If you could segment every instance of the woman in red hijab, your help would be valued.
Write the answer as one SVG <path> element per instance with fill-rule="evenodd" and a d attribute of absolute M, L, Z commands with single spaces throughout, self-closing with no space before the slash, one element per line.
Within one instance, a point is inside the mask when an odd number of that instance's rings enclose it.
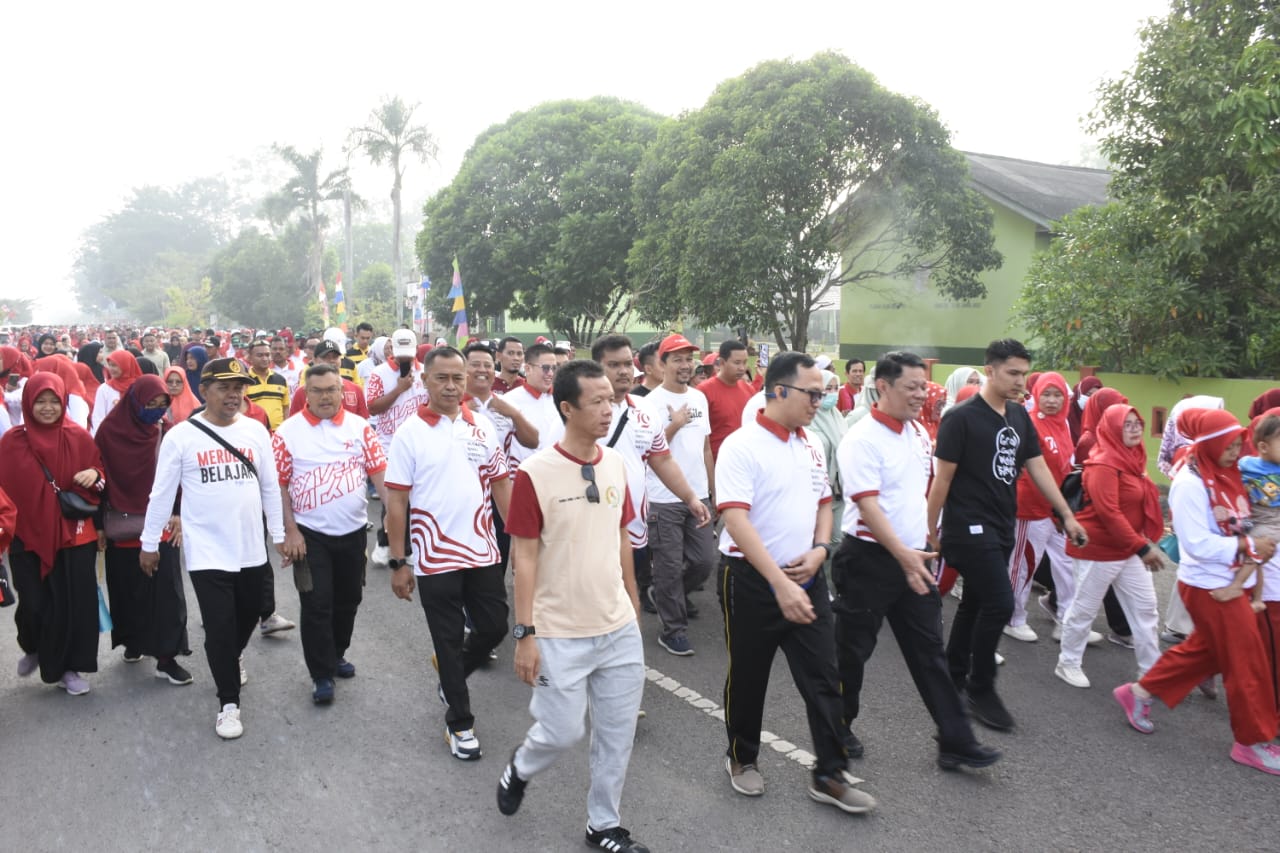
<path fill-rule="evenodd" d="M 1009 562 L 1009 574 L 1014 596 L 1014 612 L 1004 632 L 1007 636 L 1026 642 L 1036 641 L 1039 637 L 1027 622 L 1026 608 L 1035 571 L 1045 554 L 1049 555 L 1054 588 L 1057 595 L 1058 614 L 1064 614 L 1074 596 L 1074 573 L 1066 552 L 1066 536 L 1055 527 L 1052 508 L 1024 470 L 1017 483 L 1017 516 L 1014 545 Z M 1056 485 L 1060 486 L 1072 469 L 1073 446 L 1067 419 L 1068 387 L 1061 374 L 1052 371 L 1039 374 L 1034 398 L 1028 401 L 1043 456 Z"/>
<path fill-rule="evenodd" d="M 191 674 L 178 664 L 175 656 L 189 653 L 186 626 L 186 602 L 179 557 L 180 523 L 174 513 L 160 547 L 160 565 L 150 578 L 141 571 L 139 559 L 141 544 L 138 538 L 110 523 L 98 539 L 105 552 L 106 577 L 113 625 L 111 647 L 124 646 L 124 661 L 133 663 L 148 655 L 157 658 L 156 675 L 178 685 L 191 683 Z M 124 398 L 104 420 L 95 436 L 110 487 L 106 494 L 106 510 L 112 520 L 136 519 L 139 535 L 154 480 L 164 417 L 171 401 L 159 376 L 144 375 L 131 386 Z"/>
<path fill-rule="evenodd" d="M 1068 419 L 1073 439 L 1078 446 L 1083 431 L 1082 419 L 1084 409 L 1090 396 L 1103 387 L 1102 381 L 1095 376 L 1090 376 L 1082 379 L 1073 390 L 1071 401 L 1068 410 Z"/>
<path fill-rule="evenodd" d="M 932 441 L 936 443 L 938 429 L 947 400 L 947 391 L 945 387 L 933 382 L 927 382 L 926 401 L 920 413 L 920 419 Z"/>
<path fill-rule="evenodd" d="M 83 428 L 88 429 L 91 410 L 89 397 L 81 379 L 70 359 L 58 353 L 35 361 L 35 372 L 47 372 L 56 373 L 63 382 L 64 387 L 68 394 L 68 404 L 66 417 Z"/>
<path fill-rule="evenodd" d="M 18 676 L 28 676 L 38 668 L 45 683 L 56 683 L 71 695 L 89 692 L 89 686 L 80 673 L 97 671 L 98 605 L 95 570 L 97 536 L 92 519 L 69 520 L 62 515 L 57 496 L 45 473 L 46 468 L 59 489 L 72 491 L 96 504 L 105 484 L 99 452 L 87 432 L 64 418 L 68 397 L 60 378 L 54 373 L 40 372 L 27 381 L 23 391 L 24 423 L 7 431 L 0 440 L 0 486 L 17 505 L 18 519 L 9 558 L 20 601 L 15 615 L 19 644 L 24 654 L 18 664 Z"/>
<path fill-rule="evenodd" d="M 12 424 L 16 425 L 21 423 L 23 418 L 22 399 L 22 387 L 33 372 L 32 361 L 15 346 L 0 346 L 0 387 L 4 392 L 4 401 Z"/>
<path fill-rule="evenodd" d="M 1091 686 L 1081 667 L 1089 630 L 1109 588 L 1113 589 L 1132 629 L 1132 640 L 1140 676 L 1150 670 L 1159 658 L 1157 601 L 1151 573 L 1163 567 L 1161 552 L 1155 544 L 1165 529 L 1157 488 L 1147 475 L 1147 454 L 1144 442 L 1144 422 L 1136 409 L 1124 403 L 1108 407 L 1096 428 L 1097 446 L 1084 467 L 1083 486 L 1088 501 L 1077 517 L 1088 533 L 1088 544 L 1082 547 L 1069 543 L 1066 551 L 1075 560 L 1076 596 L 1063 618 L 1062 643 L 1055 674 L 1070 685 L 1083 688 Z"/>
<path fill-rule="evenodd" d="M 164 372 L 164 379 L 165 389 L 170 401 L 169 410 L 164 419 L 167 427 L 171 427 L 186 420 L 194 411 L 202 406 L 189 386 L 185 370 L 180 367 L 172 366 Z"/>
<path fill-rule="evenodd" d="M 1229 755 L 1237 763 L 1280 776 L 1280 746 L 1270 743 L 1277 736 L 1278 722 L 1265 646 L 1248 595 L 1219 602 L 1211 592 L 1231 585 L 1236 571 L 1246 559 L 1263 563 L 1275 553 L 1276 543 L 1269 538 L 1248 536 L 1251 505 L 1237 465 L 1244 429 L 1232 414 L 1223 410 L 1190 409 L 1180 415 L 1179 430 L 1192 439 L 1175 465 L 1169 501 L 1181 553 L 1177 589 L 1196 627 L 1187 640 L 1169 649 L 1139 681 L 1117 687 L 1113 695 L 1125 710 L 1130 726 L 1145 734 L 1155 730 L 1149 712 L 1155 697 L 1172 709 L 1206 678 L 1222 672 L 1234 742 Z"/>
<path fill-rule="evenodd" d="M 143 375 L 136 358 L 126 350 L 120 349 L 109 354 L 104 364 L 106 380 L 98 389 L 91 418 L 90 432 L 95 433 L 105 418 L 120 401 L 134 381 Z"/>
<path fill-rule="evenodd" d="M 1128 402 L 1127 397 L 1115 389 L 1109 388 L 1100 388 L 1089 397 L 1084 410 L 1081 424 L 1082 430 L 1075 446 L 1076 462 L 1082 466 L 1087 459 L 1096 443 L 1094 432 L 1104 412 L 1111 406 Z"/>

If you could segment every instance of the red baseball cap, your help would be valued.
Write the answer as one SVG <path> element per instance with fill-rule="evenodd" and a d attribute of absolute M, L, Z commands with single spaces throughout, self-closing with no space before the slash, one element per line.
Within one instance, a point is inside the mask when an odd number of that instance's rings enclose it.
<path fill-rule="evenodd" d="M 705 366 L 713 366 L 718 356 L 718 352 L 711 352 L 704 356 L 701 363 Z"/>
<path fill-rule="evenodd" d="M 688 350 L 697 351 L 699 348 L 691 343 L 682 334 L 672 334 L 665 338 L 660 345 L 658 352 L 660 358 L 670 353 Z"/>

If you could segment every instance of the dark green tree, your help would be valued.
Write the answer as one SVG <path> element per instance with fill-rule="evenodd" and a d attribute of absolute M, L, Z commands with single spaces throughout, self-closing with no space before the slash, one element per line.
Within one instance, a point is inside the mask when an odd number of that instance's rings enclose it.
<path fill-rule="evenodd" d="M 659 324 L 681 317 L 707 324 L 764 330 L 781 346 L 803 351 L 808 339 L 808 319 L 815 305 L 833 288 L 882 277 L 905 277 L 925 270 L 940 293 L 959 299 L 986 295 L 978 274 L 1001 263 L 992 241 L 990 211 L 968 184 L 963 158 L 949 146 L 949 134 L 930 108 L 881 87 L 872 76 L 838 54 L 824 53 L 805 61 L 768 61 L 720 85 L 702 108 L 666 125 L 635 175 L 635 197 L 642 228 L 629 262 L 632 280 L 654 289 L 641 303 L 643 315 Z"/>
<path fill-rule="evenodd" d="M 662 118 L 635 104 L 604 97 L 589 100 L 547 103 L 518 114 L 482 133 L 467 154 L 455 180 L 424 205 L 425 222 L 416 242 L 420 264 L 434 282 L 436 315 L 447 322 L 452 315 L 444 299 L 452 277 L 452 259 L 458 257 L 465 288 L 469 318 L 498 316 L 509 309 L 515 317 L 543 320 L 557 335 L 581 344 L 624 324 L 642 288 L 627 271 L 626 258 L 637 233 L 631 179 L 647 146 L 653 141 Z"/>
<path fill-rule="evenodd" d="M 302 154 L 291 146 L 275 146 L 275 152 L 293 169 L 293 173 L 283 186 L 267 197 L 263 204 L 264 213 L 275 226 L 295 222 L 308 241 L 305 287 L 294 285 L 297 289 L 292 295 L 296 297 L 305 291 L 313 296 L 318 293 L 324 272 L 325 232 L 330 222 L 327 203 L 342 199 L 344 191 L 350 191 L 350 179 L 347 169 L 333 170 L 322 178 L 321 160 L 323 152 L 319 149 L 309 154 Z"/>

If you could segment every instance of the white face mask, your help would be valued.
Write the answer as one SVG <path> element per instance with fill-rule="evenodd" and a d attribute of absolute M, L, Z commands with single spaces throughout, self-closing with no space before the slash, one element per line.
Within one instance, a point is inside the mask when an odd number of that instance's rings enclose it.
<path fill-rule="evenodd" d="M 1088 397 L 1082 396 L 1078 398 L 1077 402 L 1079 409 L 1084 410 L 1088 401 Z"/>

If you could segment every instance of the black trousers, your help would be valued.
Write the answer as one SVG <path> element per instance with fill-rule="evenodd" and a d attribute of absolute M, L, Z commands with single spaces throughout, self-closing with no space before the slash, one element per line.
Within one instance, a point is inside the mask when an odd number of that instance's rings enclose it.
<path fill-rule="evenodd" d="M 772 663 L 779 648 L 786 657 L 794 681 L 804 701 L 816 756 L 815 775 L 833 776 L 846 768 L 848 759 L 841 735 L 841 698 L 834 651 L 834 621 L 825 581 L 820 572 L 807 592 L 818 619 L 806 625 L 786 621 L 768 584 L 746 560 L 726 557 L 721 569 L 719 595 L 725 622 L 725 637 L 729 660 L 723 700 L 729 746 L 726 754 L 741 764 L 754 764 L 759 754 L 764 704 Z"/>
<path fill-rule="evenodd" d="M 448 706 L 445 719 L 452 731 L 474 728 L 474 721 L 467 683 L 467 677 L 488 659 L 488 654 L 506 637 L 508 612 L 504 566 L 496 565 L 452 571 L 417 577 L 418 598 L 422 605 L 436 654 L 440 680 Z M 471 620 L 472 631 L 464 644 L 464 607 Z"/>
<path fill-rule="evenodd" d="M 41 678 L 46 683 L 56 683 L 67 671 L 96 672 L 99 625 L 96 574 L 96 542 L 62 549 L 56 551 L 52 571 L 41 579 L 40 561 L 36 554 L 25 549 L 20 539 L 14 538 L 10 550 L 10 565 L 18 599 L 15 615 L 19 646 L 25 654 L 37 654 Z"/>
<path fill-rule="evenodd" d="M 837 598 L 834 604 L 838 663 L 842 689 L 845 724 L 851 726 L 859 712 L 865 665 L 874 652 L 882 623 L 886 617 L 920 696 L 936 724 L 943 747 L 964 747 L 976 740 L 949 672 L 943 648 L 941 598 L 935 587 L 922 595 L 911 590 L 898 560 L 879 544 L 848 535 L 833 559 L 833 573 L 836 578 Z"/>
<path fill-rule="evenodd" d="M 253 566 L 234 571 L 202 570 L 189 573 L 199 606 L 204 627 L 206 656 L 215 684 L 220 705 L 240 703 L 240 688 L 238 659 L 253 633 L 259 620 L 265 566 Z"/>
<path fill-rule="evenodd" d="M 381 512 L 379 524 L 376 534 L 376 544 L 380 547 L 385 547 L 389 546 L 389 538 L 387 534 L 385 526 L 386 510 L 385 504 L 380 504 L 381 508 Z M 405 530 L 405 552 L 406 557 L 412 557 L 412 551 L 409 520 L 406 517 Z M 496 526 L 499 522 L 498 515 L 495 508 L 494 520 Z M 509 537 L 507 537 L 507 546 L 509 550 Z"/>
<path fill-rule="evenodd" d="M 496 540 L 500 554 L 500 564 L 505 571 L 509 561 L 511 543 L 511 539 L 505 530 L 505 522 L 495 500 L 493 500 L 492 515 Z"/>
<path fill-rule="evenodd" d="M 153 576 L 149 577 L 142 572 L 139 562 L 140 547 L 121 547 L 109 542 L 105 554 L 105 572 L 113 626 L 111 647 L 122 646 L 139 654 L 164 659 L 190 654 L 187 631 L 187 610 L 179 551 L 166 541 L 159 544 L 159 564 Z"/>
<path fill-rule="evenodd" d="M 988 543 L 948 545 L 944 538 L 943 553 L 947 563 L 955 568 L 964 581 L 962 599 L 956 611 L 946 651 L 950 673 L 956 688 L 978 694 L 993 690 L 996 673 L 995 655 L 1003 629 L 1012 615 L 1014 604 L 1008 568 L 1011 545 Z"/>
<path fill-rule="evenodd" d="M 365 575 L 367 534 L 363 528 L 340 536 L 324 534 L 299 525 L 306 547 L 306 561 L 313 587 L 309 592 L 299 592 L 301 641 L 307 667 L 312 679 L 334 678 L 338 659 L 344 656 L 350 645 L 356 614 L 362 598 Z"/>
<path fill-rule="evenodd" d="M 637 587 L 642 590 L 652 584 L 652 563 L 651 552 L 648 545 L 638 549 L 633 549 L 633 563 Z"/>

